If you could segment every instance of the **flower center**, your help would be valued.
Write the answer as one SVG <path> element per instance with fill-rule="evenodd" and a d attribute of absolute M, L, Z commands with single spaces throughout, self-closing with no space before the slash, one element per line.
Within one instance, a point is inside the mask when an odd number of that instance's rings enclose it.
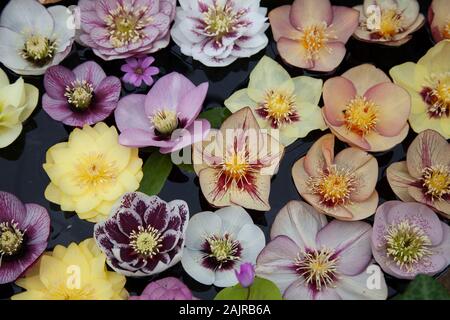
<path fill-rule="evenodd" d="M 247 161 L 246 153 L 244 149 L 240 151 L 231 153 L 226 155 L 223 165 L 223 170 L 226 176 L 234 180 L 239 180 L 245 177 L 247 173 L 250 169 L 250 165 Z"/>
<path fill-rule="evenodd" d="M 448 39 L 450 39 L 450 19 L 448 19 L 443 31 L 443 35 L 442 33 L 443 38 Z"/>
<path fill-rule="evenodd" d="M 81 80 L 75 80 L 72 84 L 67 86 L 64 96 L 67 98 L 68 103 L 72 106 L 75 111 L 83 111 L 89 108 L 91 104 L 93 96 L 93 92 L 94 90 L 92 84 L 91 84 L 85 80 L 79 81 Z"/>
<path fill-rule="evenodd" d="M 363 136 L 369 133 L 375 129 L 377 122 L 378 118 L 377 116 L 378 108 L 374 102 L 368 100 L 364 97 L 358 96 L 350 101 L 347 105 L 344 111 L 344 117 L 346 126 L 348 130 L 352 131 L 357 134 Z"/>
<path fill-rule="evenodd" d="M 220 237 L 221 236 L 211 235 L 206 237 L 204 247 L 204 255 L 203 259 L 204 264 L 210 268 L 215 269 L 226 269 L 234 264 L 234 262 L 239 260 L 242 249 L 238 240 L 233 240 L 229 234 L 225 234 L 224 236 Z"/>
<path fill-rule="evenodd" d="M 303 31 L 303 34 L 300 40 L 302 46 L 306 49 L 307 53 L 307 59 L 312 60 L 317 60 L 319 51 L 324 48 L 331 52 L 331 49 L 326 46 L 328 41 L 337 38 L 335 35 L 330 32 L 326 23 L 327 22 L 322 22 L 322 23 L 306 27 Z"/>
<path fill-rule="evenodd" d="M 171 135 L 174 130 L 178 128 L 179 120 L 178 122 L 178 117 L 177 113 L 171 110 L 162 110 L 155 113 L 151 119 L 151 121 L 158 134 L 163 136 L 167 136 Z"/>
<path fill-rule="evenodd" d="M 401 14 L 397 10 L 390 9 L 386 10 L 382 10 L 381 15 L 380 26 L 373 35 L 377 38 L 382 38 L 388 40 L 392 39 L 395 35 L 399 33 L 404 31 L 403 24 L 403 18 Z"/>
<path fill-rule="evenodd" d="M 295 95 L 289 95 L 274 91 L 270 90 L 266 95 L 264 102 L 260 104 L 256 110 L 257 114 L 271 122 L 271 126 L 276 129 L 283 125 L 292 123 L 301 120 L 297 112 L 295 102 Z"/>
<path fill-rule="evenodd" d="M 305 252 L 299 253 L 294 262 L 295 267 L 298 274 L 304 277 L 307 284 L 314 287 L 319 292 L 323 287 L 328 288 L 337 278 L 337 269 L 338 257 L 336 256 L 334 250 L 323 248 L 320 250 L 305 250 Z"/>
<path fill-rule="evenodd" d="M 423 89 L 421 93 L 423 99 L 428 105 L 428 113 L 429 117 L 433 118 L 450 117 L 450 72 L 439 74 L 431 74 L 429 81 L 432 85 Z"/>
<path fill-rule="evenodd" d="M 75 178 L 79 185 L 85 187 L 95 188 L 113 183 L 117 177 L 117 169 L 114 162 L 107 161 L 107 160 L 103 154 L 98 154 L 92 153 L 81 157 L 76 165 L 76 174 Z"/>
<path fill-rule="evenodd" d="M 137 232 L 133 230 L 129 237 L 131 241 L 130 242 L 131 247 L 133 248 L 135 252 L 147 257 L 152 257 L 159 253 L 159 249 L 162 245 L 162 236 L 160 232 L 156 229 L 150 226 L 146 228 L 139 226 Z"/>
<path fill-rule="evenodd" d="M 223 6 L 216 3 L 208 7 L 208 10 L 203 13 L 204 17 L 205 28 L 204 28 L 206 35 L 213 37 L 218 41 L 231 32 L 233 32 L 238 25 L 240 19 L 244 12 L 242 10 L 235 13 L 231 5 L 227 4 Z"/>
<path fill-rule="evenodd" d="M 1 265 L 1 261 L 4 255 L 11 256 L 18 252 L 20 249 L 24 239 L 24 231 L 22 231 L 18 228 L 18 224 L 13 221 L 0 223 L 0 267 Z"/>
<path fill-rule="evenodd" d="M 340 205 L 346 204 L 350 202 L 350 196 L 355 189 L 355 175 L 346 169 L 340 168 L 333 164 L 331 167 L 321 172 L 321 174 L 315 177 L 310 177 L 307 183 L 313 193 L 320 196 L 322 204 L 328 207 L 334 207 Z"/>
<path fill-rule="evenodd" d="M 422 180 L 423 186 L 427 195 L 431 196 L 432 200 L 441 200 L 445 197 L 450 195 L 450 169 L 448 166 L 440 165 L 435 165 L 437 166 L 428 167 L 423 170 L 422 176 Z"/>
<path fill-rule="evenodd" d="M 54 55 L 57 47 L 56 42 L 51 40 L 46 37 L 34 34 L 29 36 L 26 40 L 22 49 L 20 53 L 23 58 L 29 62 L 37 66 L 43 66 L 50 62 Z"/>
<path fill-rule="evenodd" d="M 407 219 L 397 224 L 390 225 L 385 236 L 387 252 L 387 256 L 392 258 L 399 267 L 408 271 L 412 271 L 415 264 L 428 256 L 432 253 L 428 246 L 431 246 L 431 242 L 427 235 L 423 231 L 422 229 L 411 223 Z"/>

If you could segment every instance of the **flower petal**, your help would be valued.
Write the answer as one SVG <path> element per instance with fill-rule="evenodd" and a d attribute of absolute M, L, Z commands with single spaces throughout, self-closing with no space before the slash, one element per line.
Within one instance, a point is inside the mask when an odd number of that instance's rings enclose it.
<path fill-rule="evenodd" d="M 150 122 L 146 116 L 145 111 L 145 102 L 146 96 L 141 94 L 132 94 L 122 98 L 118 103 L 117 107 L 114 113 L 115 119 L 117 126 L 121 132 L 126 131 L 124 130 L 135 128 L 143 130 L 150 130 Z"/>
<path fill-rule="evenodd" d="M 274 38 L 274 40 L 278 42 L 281 37 L 287 38 L 295 40 L 295 39 L 299 39 L 302 37 L 302 33 L 291 24 L 290 19 L 290 15 L 291 5 L 285 5 L 276 8 L 272 10 L 269 14 L 269 18 L 272 31 Z"/>
<path fill-rule="evenodd" d="M 290 15 L 290 21 L 296 28 L 300 29 L 304 29 L 304 28 L 314 24 L 318 24 L 324 22 L 328 25 L 330 25 L 332 21 L 333 17 L 332 7 L 329 0 L 295 0 L 292 5 Z"/>
<path fill-rule="evenodd" d="M 342 76 L 352 82 L 356 89 L 357 94 L 361 96 L 365 94 L 369 89 L 378 84 L 392 81 L 389 78 L 382 70 L 377 68 L 371 64 L 363 64 L 356 67 L 352 68 L 345 72 Z"/>
<path fill-rule="evenodd" d="M 77 66 L 73 71 L 73 72 L 78 80 L 85 80 L 94 86 L 94 92 L 102 81 L 102 80 L 106 78 L 106 75 L 102 68 L 95 61 L 89 61 Z"/>
<path fill-rule="evenodd" d="M 332 6 L 333 14 L 332 29 L 337 38 L 336 40 L 345 44 L 352 35 L 357 28 L 359 23 L 359 11 L 355 10 L 356 9 L 349 8 L 342 6 Z"/>
<path fill-rule="evenodd" d="M 328 80 L 324 83 L 323 94 L 324 105 L 323 112 L 325 117 L 328 122 L 334 126 L 342 126 L 344 123 L 344 119 L 343 112 L 346 108 L 348 104 L 357 94 L 357 90 L 354 85 L 351 81 L 344 77 L 335 77 Z"/>

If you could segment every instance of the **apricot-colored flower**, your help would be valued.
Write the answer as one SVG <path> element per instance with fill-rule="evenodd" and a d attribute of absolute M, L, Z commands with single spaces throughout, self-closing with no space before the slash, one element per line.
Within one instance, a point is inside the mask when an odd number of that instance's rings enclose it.
<path fill-rule="evenodd" d="M 433 0 L 429 8 L 428 13 L 428 18 L 433 38 L 437 42 L 438 42 L 444 39 L 450 39 L 450 1 L 446 0 Z"/>
<path fill-rule="evenodd" d="M 334 151 L 335 137 L 331 134 L 326 134 L 317 141 L 313 145 L 306 155 L 295 163 L 292 169 L 292 173 L 295 185 L 301 196 L 314 207 L 321 212 L 341 220 L 362 220 L 375 213 L 378 203 L 378 194 L 375 188 L 378 176 L 378 164 L 376 159 L 371 155 L 357 148 L 346 148 L 335 156 Z"/>
<path fill-rule="evenodd" d="M 409 147 L 405 161 L 395 163 L 388 167 L 387 172 L 388 182 L 395 193 L 402 201 L 409 202 L 419 202 L 427 205 L 450 219 L 450 145 L 444 138 L 435 131 L 431 130 L 426 130 L 418 135 Z"/>
<path fill-rule="evenodd" d="M 331 6 L 330 0 L 295 0 L 292 5 L 287 5 L 276 8 L 269 13 L 269 18 L 271 25 L 274 38 L 277 43 L 278 50 L 282 58 L 288 63 L 298 67 L 315 71 L 327 72 L 333 70 L 341 63 L 345 56 L 346 52 L 345 44 L 357 28 L 359 15 L 358 11 L 353 9 L 341 6 Z"/>
<path fill-rule="evenodd" d="M 409 122 L 412 128 L 415 132 L 419 133 L 427 129 L 432 129 L 438 132 L 447 139 L 450 139 L 450 40 L 443 40 L 428 51 L 416 64 L 412 62 L 408 62 L 394 67 L 390 70 L 390 74 L 395 83 L 406 89 L 411 96 L 412 106 Z"/>
<path fill-rule="evenodd" d="M 325 121 L 333 133 L 341 140 L 366 151 L 372 152 L 387 151 L 404 140 L 408 134 L 409 128 L 407 121 L 411 106 L 411 99 L 407 91 L 395 84 L 380 70 L 369 64 L 363 64 L 347 71 L 342 76 L 329 79 L 324 83 L 323 97 L 324 103 L 323 114 Z"/>

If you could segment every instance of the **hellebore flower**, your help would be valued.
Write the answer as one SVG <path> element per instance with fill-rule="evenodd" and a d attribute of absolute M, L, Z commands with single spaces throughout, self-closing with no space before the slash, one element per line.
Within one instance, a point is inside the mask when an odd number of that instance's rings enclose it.
<path fill-rule="evenodd" d="M 331 6 L 330 0 L 295 0 L 291 6 L 287 5 L 276 8 L 269 13 L 269 19 L 280 56 L 289 64 L 300 68 L 323 72 L 328 72 L 337 68 L 344 58 L 346 53 L 345 44 L 356 29 L 358 25 L 359 12 L 353 9 L 341 6 Z"/>
<path fill-rule="evenodd" d="M 189 288 L 182 282 L 178 279 L 173 277 L 168 277 L 150 283 L 144 290 L 140 296 L 131 296 L 128 300 L 197 300 L 192 294 Z"/>
<path fill-rule="evenodd" d="M 292 169 L 292 173 L 295 185 L 300 195 L 318 211 L 341 220 L 362 220 L 375 213 L 378 203 L 378 194 L 375 188 L 378 176 L 378 164 L 376 159 L 371 155 L 357 148 L 346 148 L 334 157 L 334 145 L 335 139 L 332 134 L 327 134 L 316 141 L 306 155 L 295 163 Z"/>
<path fill-rule="evenodd" d="M 243 108 L 232 115 L 223 122 L 220 130 L 212 130 L 207 139 L 194 145 L 193 155 L 194 169 L 199 178 L 200 184 L 203 194 L 208 202 L 215 207 L 223 207 L 231 205 L 238 205 L 245 208 L 263 211 L 270 210 L 269 199 L 271 178 L 276 172 L 284 152 L 284 147 L 274 138 L 260 128 L 250 108 Z"/>
<path fill-rule="evenodd" d="M 450 227 L 440 220 L 434 212 L 425 205 L 417 203 L 405 203 L 398 201 L 389 201 L 382 204 L 375 215 L 372 238 L 372 247 L 374 258 L 385 272 L 397 278 L 404 279 L 413 279 L 419 274 L 434 275 L 445 269 L 450 263 Z"/>
<path fill-rule="evenodd" d="M 399 46 L 407 42 L 413 38 L 411 34 L 421 28 L 425 22 L 425 17 L 420 12 L 420 6 L 417 0 L 364 0 L 364 4 L 353 7 L 360 12 L 360 17 L 359 26 L 355 32 L 354 35 L 358 40 L 377 43 L 390 46 Z"/>
<path fill-rule="evenodd" d="M 372 256 L 370 245 L 371 227 L 367 222 L 346 222 L 335 220 L 329 223 L 324 215 L 320 214 L 306 203 L 298 201 L 291 201 L 278 213 L 272 226 L 270 234 L 271 240 L 258 256 L 256 270 L 257 276 L 268 279 L 275 283 L 283 294 L 283 299 L 294 300 L 361 300 L 370 299 L 383 300 L 387 298 L 387 287 L 381 271 L 380 288 L 371 288 L 367 285 L 368 279 L 372 274 L 366 271 L 377 267 L 371 264 Z"/>
<path fill-rule="evenodd" d="M 38 104 L 39 96 L 39 91 L 35 86 L 24 83 L 24 79 L 20 78 L 14 83 L 10 84 L 6 73 L 0 69 L 0 148 L 6 147 L 15 141 L 19 136 L 23 128 L 22 123 L 29 118 Z"/>
<path fill-rule="evenodd" d="M 432 129 L 440 133 L 446 139 L 450 139 L 450 58 L 450 40 L 443 40 L 428 51 L 417 63 L 409 62 L 393 67 L 389 72 L 395 83 L 406 89 L 410 95 L 412 100 L 412 109 L 409 118 L 409 122 L 413 130 L 417 133 L 419 133 L 427 129 Z"/>
<path fill-rule="evenodd" d="M 210 67 L 221 67 L 229 65 L 239 58 L 252 56 L 266 47 L 269 42 L 265 32 L 269 25 L 266 17 L 267 9 L 260 7 L 260 0 L 241 0 L 237 1 L 227 0 L 201 0 L 197 1 L 181 0 L 176 16 L 174 25 L 171 31 L 173 40 L 180 46 L 182 53 Z"/>
<path fill-rule="evenodd" d="M 124 193 L 137 190 L 143 176 L 142 167 L 142 161 L 138 155 L 138 149 L 125 147 L 118 143 L 118 135 L 115 127 L 108 127 L 104 122 L 99 122 L 93 127 L 85 126 L 81 129 L 77 128 L 72 131 L 67 142 L 58 143 L 48 150 L 46 156 L 46 161 L 43 166 L 51 181 L 45 191 L 45 198 L 49 201 L 60 205 L 63 211 L 75 211 L 80 218 L 93 222 L 103 221 L 107 218 L 113 205 Z"/>
<path fill-rule="evenodd" d="M 333 133 L 341 140 L 368 152 L 376 152 L 389 150 L 404 140 L 408 134 L 409 128 L 407 121 L 410 114 L 411 104 L 411 99 L 407 91 L 395 84 L 380 70 L 369 64 L 363 64 L 347 71 L 342 76 L 329 79 L 325 82 L 323 92 L 324 107 L 322 110 L 325 121 Z"/>
<path fill-rule="evenodd" d="M 435 131 L 431 130 L 427 130 L 420 133 L 411 144 L 408 149 L 405 161 L 395 163 L 389 166 L 387 170 L 387 176 L 389 184 L 395 193 L 402 201 L 409 202 L 419 202 L 427 205 L 443 215 L 445 217 L 450 218 L 450 145 L 444 138 Z"/>
<path fill-rule="evenodd" d="M 447 0 L 433 0 L 429 8 L 428 13 L 428 21 L 429 21 L 433 39 L 438 42 L 444 39 L 450 39 L 450 2 Z"/>
<path fill-rule="evenodd" d="M 98 64 L 93 61 L 88 61 L 78 66 L 72 71 L 62 66 L 54 66 L 49 68 L 46 72 L 44 78 L 44 85 L 46 92 L 43 97 L 42 102 L 43 108 L 51 118 L 70 126 L 81 127 L 85 125 L 92 125 L 105 119 L 112 113 L 117 106 L 121 90 L 121 82 L 117 77 L 111 76 L 107 77 L 104 71 Z"/>
<path fill-rule="evenodd" d="M 80 43 L 91 48 L 97 56 L 105 60 L 123 59 L 131 57 L 155 52 L 167 46 L 170 40 L 170 25 L 175 16 L 176 0 L 143 0 L 139 1 L 129 0 L 80 0 L 79 5 L 81 20 L 81 27 L 79 39 Z"/>
<path fill-rule="evenodd" d="M 237 284 L 238 280 L 235 274 L 235 270 L 238 270 L 243 262 L 249 262 L 254 264 L 258 255 L 265 246 L 265 239 L 264 234 L 261 229 L 254 224 L 249 214 L 241 207 L 232 206 L 220 209 L 214 212 L 201 212 L 194 215 L 189 222 L 186 234 L 186 242 L 181 262 L 185 271 L 193 278 L 197 281 L 208 286 L 212 284 L 219 287 L 229 287 Z"/>
<path fill-rule="evenodd" d="M 50 218 L 46 209 L 36 204 L 24 204 L 12 194 L 0 191 L 0 285 L 14 281 L 36 261 L 46 248 L 48 237 L 50 233 Z"/>
<path fill-rule="evenodd" d="M 125 74 L 122 79 L 125 82 L 133 85 L 136 87 L 140 87 L 143 82 L 150 87 L 154 82 L 152 76 L 159 74 L 159 68 L 151 66 L 156 59 L 152 57 L 143 57 L 133 58 L 128 58 L 125 65 L 122 65 L 121 69 Z"/>
<path fill-rule="evenodd" d="M 254 267 L 252 263 L 241 263 L 239 271 L 235 270 L 235 275 L 242 287 L 246 288 L 250 287 L 253 283 L 255 278 L 255 271 Z"/>
<path fill-rule="evenodd" d="M 119 141 L 122 145 L 141 148 L 150 146 L 159 147 L 161 153 L 171 153 L 182 149 L 204 139 L 209 132 L 210 124 L 207 120 L 197 119 L 200 112 L 208 90 L 208 83 L 206 82 L 196 87 L 189 79 L 178 73 L 174 72 L 159 79 L 150 90 L 147 95 L 137 94 L 131 94 L 121 99 L 115 113 L 116 124 L 121 132 Z"/>
<path fill-rule="evenodd" d="M 35 0 L 10 0 L 3 10 L 0 17 L 0 39 L 2 39 L 0 46 L 0 61 L 8 68 L 18 74 L 25 75 L 40 75 L 44 73 L 48 67 L 59 64 L 70 53 L 75 35 L 75 29 L 68 26 L 68 21 L 71 21 L 72 13 L 68 8 L 59 5 L 48 8 L 48 9 Z"/>
<path fill-rule="evenodd" d="M 128 294 L 124 286 L 126 281 L 125 277 L 114 272 L 108 271 L 105 264 L 105 256 L 96 245 L 94 239 L 90 238 L 78 244 L 72 243 L 66 248 L 58 244 L 51 252 L 46 252 L 30 270 L 26 272 L 26 276 L 16 281 L 16 284 L 26 290 L 11 297 L 12 300 L 120 300 L 127 299 Z"/>
<path fill-rule="evenodd" d="M 322 91 L 322 80 L 303 76 L 291 78 L 287 71 L 280 65 L 269 57 L 265 56 L 260 61 L 250 75 L 249 87 L 238 91 L 225 101 L 225 105 L 232 113 L 247 107 L 251 108 L 261 128 L 279 129 L 280 144 L 281 142 L 285 147 L 292 143 L 298 138 L 304 138 L 310 131 L 318 129 L 325 130 L 326 126 L 323 120 L 320 108 L 318 106 Z"/>
<path fill-rule="evenodd" d="M 99 247 L 107 255 L 107 263 L 117 272 L 126 276 L 143 277 L 159 273 L 169 268 L 179 262 L 181 258 L 187 224 L 189 217 L 189 210 L 187 204 L 181 200 L 175 200 L 167 203 L 156 196 L 150 196 L 137 192 L 124 194 L 113 208 L 111 214 L 107 220 L 96 224 L 94 231 L 94 236 Z"/>

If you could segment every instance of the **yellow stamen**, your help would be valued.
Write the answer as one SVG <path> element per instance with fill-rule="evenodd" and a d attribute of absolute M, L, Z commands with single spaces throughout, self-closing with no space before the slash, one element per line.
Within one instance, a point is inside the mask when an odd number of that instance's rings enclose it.
<path fill-rule="evenodd" d="M 91 153 L 93 154 L 88 154 L 81 157 L 76 165 L 76 174 L 75 178 L 78 184 L 83 187 L 87 187 L 95 189 L 97 186 L 110 184 L 115 182 L 117 178 L 116 174 L 117 170 L 115 164 L 115 163 L 108 162 L 103 154 Z"/>
<path fill-rule="evenodd" d="M 404 30 L 403 27 L 403 18 L 401 14 L 397 10 L 390 9 L 381 11 L 381 21 L 379 30 L 377 30 L 378 35 L 382 38 L 388 40 L 392 39 L 396 35 Z"/>
<path fill-rule="evenodd" d="M 300 40 L 301 45 L 306 49 L 307 53 L 307 60 L 316 60 L 320 51 L 324 49 L 331 53 L 331 49 L 327 45 L 328 41 L 338 38 L 333 34 L 331 33 L 327 26 L 326 22 L 322 22 L 322 23 L 306 27 L 303 31 L 303 34 Z"/>
<path fill-rule="evenodd" d="M 234 12 L 232 6 L 227 5 L 223 6 L 216 3 L 216 4 L 209 6 L 207 11 L 203 13 L 204 17 L 205 28 L 205 32 L 207 35 L 215 38 L 217 42 L 220 42 L 222 38 L 228 34 L 233 31 L 243 13 L 241 12 Z"/>
<path fill-rule="evenodd" d="M 92 85 L 85 80 L 81 81 L 77 80 L 70 85 L 66 87 L 66 91 L 64 95 L 66 97 L 69 104 L 74 107 L 75 110 L 81 111 L 86 109 L 90 106 L 93 96 L 93 92 L 94 90 Z"/>
<path fill-rule="evenodd" d="M 363 136 L 371 132 L 376 126 L 378 120 L 377 116 L 378 108 L 375 103 L 363 97 L 358 96 L 350 101 L 346 107 L 344 111 L 344 116 L 345 122 L 347 129 L 355 133 Z"/>
<path fill-rule="evenodd" d="M 160 232 L 156 229 L 150 226 L 149 225 L 146 229 L 139 225 L 137 233 L 136 230 L 132 232 L 129 237 L 131 241 L 130 244 L 134 251 L 138 253 L 147 257 L 151 257 L 159 253 L 159 250 L 162 245 L 162 236 Z"/>
<path fill-rule="evenodd" d="M 151 116 L 151 121 L 153 125 L 158 132 L 159 133 L 163 135 L 170 135 L 178 126 L 178 117 L 177 113 L 171 110 L 163 110 L 155 113 L 155 114 L 152 118 Z"/>
<path fill-rule="evenodd" d="M 436 165 L 434 166 L 425 168 L 423 171 L 423 186 L 426 190 L 425 193 L 430 196 L 431 196 L 432 200 L 441 200 L 445 196 L 450 195 L 450 169 L 448 166 L 440 165 Z"/>
<path fill-rule="evenodd" d="M 206 240 L 208 243 L 210 250 L 210 254 L 207 255 L 207 257 L 214 258 L 219 264 L 218 269 L 220 269 L 224 263 L 231 261 L 235 261 L 241 259 L 238 255 L 239 247 L 239 243 L 237 240 L 233 240 L 227 233 L 223 237 L 211 236 L 207 237 Z"/>
<path fill-rule="evenodd" d="M 284 93 L 279 91 L 269 90 L 266 95 L 264 102 L 260 104 L 256 111 L 258 114 L 271 122 L 272 127 L 276 128 L 299 120 L 299 116 L 297 112 L 295 103 L 296 99 L 295 95 L 289 94 Z"/>
<path fill-rule="evenodd" d="M 1 265 L 1 261 L 4 255 L 11 256 L 18 252 L 20 249 L 24 239 L 24 231 L 22 231 L 18 228 L 18 224 L 13 221 L 9 222 L 4 222 L 0 223 L 0 267 Z"/>
<path fill-rule="evenodd" d="M 23 58 L 33 64 L 40 66 L 47 64 L 53 57 L 55 53 L 57 46 L 55 41 L 53 41 L 46 37 L 42 36 L 38 34 L 34 34 L 27 36 L 24 46 L 20 53 Z"/>

